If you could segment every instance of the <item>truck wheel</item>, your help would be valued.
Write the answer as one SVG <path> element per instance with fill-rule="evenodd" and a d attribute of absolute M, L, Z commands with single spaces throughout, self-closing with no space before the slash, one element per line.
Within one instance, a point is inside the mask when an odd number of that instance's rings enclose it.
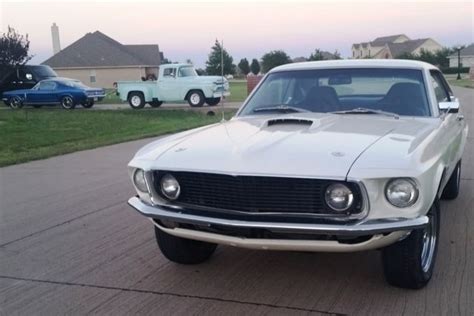
<path fill-rule="evenodd" d="M 23 105 L 23 100 L 19 97 L 17 96 L 13 96 L 8 102 L 9 106 L 13 109 L 18 109 L 22 108 L 24 104 Z"/>
<path fill-rule="evenodd" d="M 85 108 L 89 108 L 93 107 L 94 103 L 94 101 L 92 100 L 87 100 L 86 102 L 82 103 L 82 106 Z"/>
<path fill-rule="evenodd" d="M 460 190 L 461 170 L 461 161 L 459 161 L 449 180 L 444 189 L 442 195 L 442 199 L 451 200 L 457 198 L 458 195 Z"/>
<path fill-rule="evenodd" d="M 164 256 L 170 261 L 182 264 L 198 264 L 203 262 L 210 258 L 210 257 L 214 252 L 217 246 L 216 244 L 182 238 L 170 235 L 155 226 L 155 235 L 159 247 Z"/>
<path fill-rule="evenodd" d="M 63 96 L 61 100 L 61 107 L 64 109 L 70 110 L 75 108 L 75 104 L 76 106 L 74 99 L 70 96 Z"/>
<path fill-rule="evenodd" d="M 156 108 L 160 107 L 163 103 L 162 101 L 153 101 L 149 103 L 151 107 Z"/>
<path fill-rule="evenodd" d="M 205 99 L 203 93 L 200 91 L 197 90 L 190 92 L 187 99 L 190 106 L 193 107 L 202 107 L 205 101 Z"/>
<path fill-rule="evenodd" d="M 145 106 L 145 102 L 143 94 L 140 92 L 133 92 L 129 94 L 128 101 L 130 106 L 134 109 L 140 109 L 144 107 Z"/>
<path fill-rule="evenodd" d="M 388 283 L 394 286 L 402 288 L 418 289 L 423 287 L 428 283 L 432 276 L 437 252 L 438 244 L 440 220 L 440 209 L 439 202 L 435 201 L 428 214 L 429 222 L 425 228 L 412 231 L 407 238 L 383 249 L 382 256 L 382 260 L 385 277 Z"/>
<path fill-rule="evenodd" d="M 206 103 L 210 106 L 214 106 L 218 104 L 220 102 L 221 98 L 206 98 Z"/>

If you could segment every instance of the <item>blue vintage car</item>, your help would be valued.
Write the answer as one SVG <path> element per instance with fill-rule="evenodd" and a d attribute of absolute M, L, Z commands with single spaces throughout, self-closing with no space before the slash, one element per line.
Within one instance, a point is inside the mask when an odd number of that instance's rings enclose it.
<path fill-rule="evenodd" d="M 93 106 L 95 101 L 101 101 L 105 96 L 105 90 L 98 88 L 92 88 L 85 85 L 77 80 L 65 78 L 53 78 L 39 81 L 32 89 L 26 89 L 9 91 L 2 94 L 2 99 L 5 104 L 15 109 L 23 107 L 25 105 L 31 105 L 35 107 L 39 107 L 43 105 L 51 105 L 60 104 L 65 109 L 73 109 L 76 105 L 81 104 L 84 108 L 89 108 Z"/>

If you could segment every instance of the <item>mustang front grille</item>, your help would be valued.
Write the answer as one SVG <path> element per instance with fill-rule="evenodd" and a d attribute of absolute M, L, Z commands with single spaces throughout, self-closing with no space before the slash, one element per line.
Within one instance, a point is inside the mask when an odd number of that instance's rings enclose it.
<path fill-rule="evenodd" d="M 209 173 L 162 171 L 155 171 L 154 175 L 156 191 L 161 195 L 160 184 L 161 177 L 166 174 L 172 174 L 180 184 L 181 192 L 177 200 L 171 203 L 179 205 L 203 207 L 252 213 L 287 213 L 333 215 L 346 216 L 360 213 L 362 209 L 362 200 L 360 190 L 357 184 L 349 182 L 342 182 L 354 192 L 355 201 L 350 209 L 342 213 L 331 210 L 325 203 L 324 194 L 328 186 L 339 181 L 313 179 L 254 176 L 235 176 Z"/>

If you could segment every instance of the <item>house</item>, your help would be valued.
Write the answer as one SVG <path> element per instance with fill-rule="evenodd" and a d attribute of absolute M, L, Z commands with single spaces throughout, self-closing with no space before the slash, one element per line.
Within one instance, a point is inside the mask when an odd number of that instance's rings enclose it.
<path fill-rule="evenodd" d="M 474 44 L 472 44 L 460 50 L 460 59 L 462 67 L 474 67 Z M 457 68 L 458 66 L 458 53 L 456 52 L 451 55 L 448 56 L 449 60 L 449 66 L 452 67 Z"/>
<path fill-rule="evenodd" d="M 398 34 L 389 36 L 379 37 L 369 42 L 356 43 L 352 45 L 352 58 L 358 59 L 359 58 L 376 58 L 389 59 L 396 58 L 404 53 L 419 54 L 423 50 L 434 52 L 443 48 L 438 42 L 430 38 L 418 39 L 413 40 L 404 34 Z"/>
<path fill-rule="evenodd" d="M 51 67 L 62 77 L 77 79 L 90 86 L 97 87 L 112 88 L 114 82 L 122 80 L 141 80 L 141 78 L 157 77 L 158 73 L 158 67 L 163 59 L 163 53 L 159 51 L 159 45 L 124 45 L 100 32 L 98 31 L 92 33 L 88 33 L 84 36 L 60 51 L 42 63 Z"/>

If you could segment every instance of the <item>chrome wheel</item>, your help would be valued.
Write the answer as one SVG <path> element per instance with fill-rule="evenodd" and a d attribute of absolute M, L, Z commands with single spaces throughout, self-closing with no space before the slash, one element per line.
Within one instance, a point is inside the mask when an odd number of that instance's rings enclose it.
<path fill-rule="evenodd" d="M 423 232 L 421 257 L 421 261 L 422 269 L 425 273 L 429 271 L 431 267 L 433 260 L 435 252 L 437 240 L 437 220 L 436 216 L 428 215 L 430 220 L 428 224 L 425 228 Z"/>
<path fill-rule="evenodd" d="M 135 95 L 131 97 L 130 101 L 132 105 L 132 106 L 137 107 L 141 105 L 141 98 L 139 96 Z"/>
<path fill-rule="evenodd" d="M 201 102 L 201 98 L 199 94 L 198 93 L 194 93 L 192 94 L 191 94 L 190 98 L 190 102 L 194 105 L 196 105 L 200 103 Z"/>
<path fill-rule="evenodd" d="M 15 96 L 10 100 L 9 104 L 12 109 L 18 109 L 22 107 L 23 106 L 23 102 L 20 97 L 16 96 Z"/>
<path fill-rule="evenodd" d="M 66 109 L 72 109 L 74 106 L 74 102 L 72 98 L 73 97 L 68 96 L 64 96 L 61 102 L 62 107 Z"/>

